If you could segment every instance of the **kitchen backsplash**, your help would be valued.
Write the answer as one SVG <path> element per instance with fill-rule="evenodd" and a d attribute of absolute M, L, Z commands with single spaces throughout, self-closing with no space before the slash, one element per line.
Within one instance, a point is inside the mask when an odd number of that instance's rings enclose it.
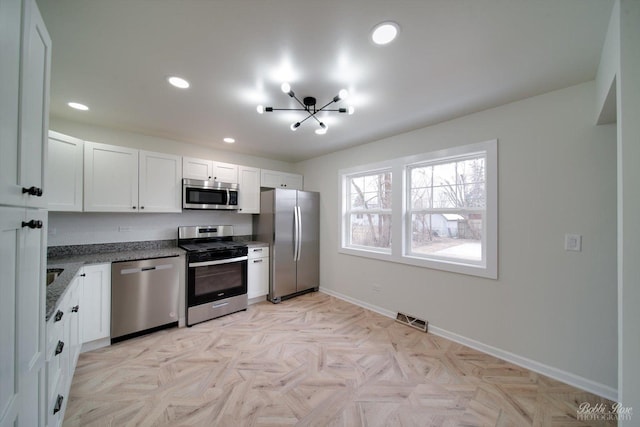
<path fill-rule="evenodd" d="M 177 230 L 178 226 L 195 225 L 234 225 L 234 235 L 243 236 L 252 234 L 252 215 L 221 211 L 185 211 L 181 213 L 168 214 L 110 213 L 75 213 L 49 212 L 48 237 L 48 246 L 84 245 L 89 244 L 162 240 L 177 239 Z"/>

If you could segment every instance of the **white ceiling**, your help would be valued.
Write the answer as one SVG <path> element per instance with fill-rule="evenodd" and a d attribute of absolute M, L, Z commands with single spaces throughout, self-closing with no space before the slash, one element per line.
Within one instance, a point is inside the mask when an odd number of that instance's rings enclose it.
<path fill-rule="evenodd" d="M 41 0 L 37 1 L 53 42 L 51 116 L 271 158 L 297 161 L 593 79 L 596 70 L 614 0 L 113 0 Z M 256 113 L 256 104 L 294 108 L 293 100 L 279 90 L 285 78 L 299 97 L 316 96 L 320 105 L 330 100 L 344 86 L 352 95 L 339 106 L 354 105 L 356 114 L 323 113 L 321 118 L 330 128 L 324 136 L 315 135 L 316 124 L 309 120 L 293 133 L 288 125 L 305 117 L 302 112 Z M 402 29 L 397 40 L 382 48 L 368 41 L 372 26 L 386 20 L 396 21 Z M 166 76 L 179 75 L 191 81 L 191 88 L 183 91 L 167 85 Z M 82 113 L 66 106 L 70 100 L 87 104 L 91 110 Z M 234 136 L 236 144 L 224 144 L 223 137 Z"/>

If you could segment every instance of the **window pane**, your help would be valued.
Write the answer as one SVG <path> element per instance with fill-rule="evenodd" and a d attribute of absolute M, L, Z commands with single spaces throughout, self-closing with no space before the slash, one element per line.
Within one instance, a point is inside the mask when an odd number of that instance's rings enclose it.
<path fill-rule="evenodd" d="M 390 248 L 391 242 L 391 214 L 375 214 L 363 213 L 361 214 L 352 214 L 350 220 L 350 244 L 355 245 L 382 248 Z"/>
<path fill-rule="evenodd" d="M 431 194 L 432 192 L 430 188 L 420 188 L 416 189 L 411 189 L 411 209 L 424 209 L 431 208 Z"/>
<path fill-rule="evenodd" d="M 433 255 L 456 259 L 471 261 L 482 261 L 482 244 L 483 222 L 481 213 L 474 213 L 464 214 L 412 214 L 411 251 L 413 255 L 422 255 L 426 256 Z"/>
<path fill-rule="evenodd" d="M 458 195 L 457 187 L 454 185 L 449 185 L 445 186 L 439 186 L 433 188 L 433 208 L 457 208 L 462 206 L 459 200 Z"/>
<path fill-rule="evenodd" d="M 379 173 L 351 178 L 350 193 L 351 208 L 364 209 L 391 209 L 391 172 L 386 173 Z"/>
<path fill-rule="evenodd" d="M 456 184 L 456 163 L 454 162 L 452 163 L 438 164 L 433 166 L 433 185 L 448 186 Z"/>
<path fill-rule="evenodd" d="M 475 159 L 471 159 L 458 162 L 457 167 L 458 184 L 485 183 L 485 158 L 477 158 Z"/>
<path fill-rule="evenodd" d="M 430 165 L 425 167 L 419 167 L 411 169 L 411 188 L 428 187 L 432 186 L 432 173 L 433 169 Z"/>

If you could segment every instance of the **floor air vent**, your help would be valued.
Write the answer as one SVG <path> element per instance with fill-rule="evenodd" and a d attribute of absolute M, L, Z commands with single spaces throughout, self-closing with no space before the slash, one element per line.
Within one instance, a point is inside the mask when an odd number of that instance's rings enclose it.
<path fill-rule="evenodd" d="M 402 313 L 398 312 L 396 317 L 396 321 L 407 325 L 424 332 L 427 332 L 428 328 L 428 322 L 424 320 Z"/>

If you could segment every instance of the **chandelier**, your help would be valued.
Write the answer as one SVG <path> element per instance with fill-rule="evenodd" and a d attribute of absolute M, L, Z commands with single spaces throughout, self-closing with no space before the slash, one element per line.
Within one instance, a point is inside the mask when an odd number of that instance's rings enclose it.
<path fill-rule="evenodd" d="M 319 128 L 315 130 L 315 134 L 325 134 L 327 130 L 327 125 L 319 119 L 316 115 L 321 112 L 333 112 L 353 114 L 355 109 L 352 106 L 332 109 L 326 108 L 333 104 L 340 102 L 348 97 L 348 91 L 344 89 L 340 90 L 339 93 L 323 106 L 316 109 L 316 98 L 311 96 L 307 96 L 300 100 L 291 89 L 288 83 L 281 84 L 281 90 L 292 98 L 294 98 L 302 108 L 282 108 L 266 107 L 262 105 L 257 105 L 257 112 L 262 115 L 264 112 L 283 111 L 304 111 L 308 115 L 303 119 L 291 124 L 290 129 L 295 132 L 303 123 L 312 117 L 318 123 Z"/>

